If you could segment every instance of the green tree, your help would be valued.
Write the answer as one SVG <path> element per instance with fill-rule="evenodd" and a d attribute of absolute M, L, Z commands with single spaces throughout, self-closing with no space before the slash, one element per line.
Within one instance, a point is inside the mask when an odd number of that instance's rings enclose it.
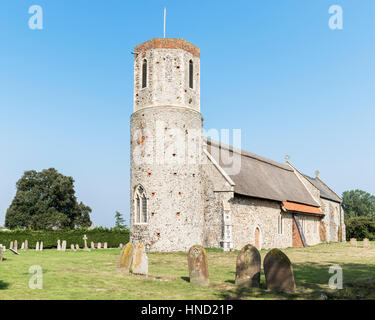
<path fill-rule="evenodd" d="M 375 218 L 375 197 L 369 193 L 365 191 L 356 189 L 358 190 L 353 190 L 343 192 L 343 204 L 342 204 L 345 214 L 345 218 L 356 217 L 366 217 Z"/>
<path fill-rule="evenodd" d="M 125 220 L 120 212 L 116 211 L 115 216 L 115 228 L 116 228 L 120 230 L 125 230 L 127 227 L 125 223 Z"/>
<path fill-rule="evenodd" d="M 27 228 L 35 230 L 72 229 L 82 227 L 89 227 L 91 224 L 90 216 L 91 208 L 78 201 L 75 195 L 74 184 L 73 178 L 60 174 L 55 168 L 51 168 L 38 172 L 34 170 L 30 171 L 26 171 L 16 185 L 17 189 L 16 194 L 11 204 L 6 213 L 5 226 L 10 229 L 21 228 Z"/>

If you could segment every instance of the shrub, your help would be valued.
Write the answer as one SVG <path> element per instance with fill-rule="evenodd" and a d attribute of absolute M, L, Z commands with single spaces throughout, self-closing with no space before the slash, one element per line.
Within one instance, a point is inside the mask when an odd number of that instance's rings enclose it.
<path fill-rule="evenodd" d="M 375 240 L 375 220 L 371 218 L 365 217 L 355 217 L 347 219 L 346 219 L 345 223 L 346 227 L 346 236 L 348 241 L 351 238 L 362 239 L 367 238 L 370 240 Z"/>
<path fill-rule="evenodd" d="M 84 245 L 83 237 L 86 233 L 88 246 L 90 246 L 91 241 L 96 242 L 107 242 L 109 247 L 118 247 L 120 243 L 126 244 L 129 240 L 129 230 L 111 229 L 100 227 L 91 230 L 83 229 L 60 231 L 35 231 L 27 229 L 17 229 L 10 231 L 0 231 L 0 244 L 5 245 L 8 249 L 11 241 L 17 240 L 19 249 L 23 241 L 28 240 L 28 244 L 29 248 L 35 248 L 37 242 L 43 241 L 43 248 L 57 248 L 57 240 L 67 240 L 67 248 L 69 248 L 71 244 L 78 244 L 82 248 Z"/>

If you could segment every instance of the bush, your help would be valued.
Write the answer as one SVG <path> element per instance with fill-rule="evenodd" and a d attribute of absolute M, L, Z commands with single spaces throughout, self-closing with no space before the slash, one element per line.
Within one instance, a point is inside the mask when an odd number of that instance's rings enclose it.
<path fill-rule="evenodd" d="M 129 230 L 111 229 L 100 227 L 91 230 L 83 229 L 60 231 L 35 231 L 27 229 L 18 229 L 10 231 L 0 231 L 0 244 L 5 245 L 8 249 L 11 241 L 17 240 L 19 249 L 23 241 L 28 240 L 28 244 L 29 248 L 35 248 L 37 242 L 43 241 L 43 248 L 57 248 L 57 240 L 67 240 L 67 248 L 70 248 L 70 244 L 78 244 L 82 248 L 84 245 L 83 237 L 86 233 L 88 246 L 90 246 L 91 241 L 95 242 L 108 243 L 108 247 L 118 247 L 120 243 L 126 244 L 129 240 Z"/>
<path fill-rule="evenodd" d="M 346 219 L 345 223 L 346 227 L 346 236 L 348 241 L 351 238 L 355 238 L 361 240 L 365 239 L 363 238 L 367 238 L 370 240 L 375 240 L 375 220 L 371 218 L 365 217 L 354 217 L 352 218 Z"/>

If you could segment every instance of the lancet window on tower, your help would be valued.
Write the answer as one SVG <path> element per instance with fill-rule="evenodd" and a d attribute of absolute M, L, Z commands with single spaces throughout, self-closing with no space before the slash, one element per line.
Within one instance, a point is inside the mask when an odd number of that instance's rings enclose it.
<path fill-rule="evenodd" d="M 147 61 L 148 60 L 144 59 L 142 65 L 142 88 L 148 87 L 147 86 Z"/>
<path fill-rule="evenodd" d="M 135 213 L 135 223 L 147 223 L 148 219 L 147 210 L 147 200 L 145 192 L 142 186 L 138 186 L 135 191 L 134 199 Z"/>
<path fill-rule="evenodd" d="M 193 74 L 194 70 L 193 66 L 193 62 L 191 59 L 189 62 L 189 86 L 192 90 L 193 88 L 194 83 L 193 78 Z"/>

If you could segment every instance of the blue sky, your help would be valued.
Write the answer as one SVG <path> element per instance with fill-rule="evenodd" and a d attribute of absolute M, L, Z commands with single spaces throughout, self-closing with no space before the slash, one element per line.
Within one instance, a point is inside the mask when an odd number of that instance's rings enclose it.
<path fill-rule="evenodd" d="M 167 37 L 184 38 L 201 48 L 201 109 L 205 128 L 242 129 L 242 148 L 277 161 L 283 161 L 286 154 L 291 155 L 291 162 L 303 172 L 311 175 L 318 168 L 322 178 L 340 194 L 345 190 L 359 188 L 375 194 L 375 129 L 375 0 L 329 0 L 288 0 L 178 1 L 140 0 L 134 1 L 112 0 L 108 1 L 78 0 L 1 0 L 0 16 L 0 225 L 4 223 L 5 213 L 16 191 L 15 184 L 25 170 L 55 167 L 62 173 L 74 177 L 78 199 L 93 208 L 92 219 L 96 225 L 113 226 L 116 209 L 129 218 L 129 118 L 132 112 L 133 82 L 133 57 L 130 53 L 135 45 L 155 37 L 163 37 L 163 7 L 167 6 Z M 42 6 L 44 14 L 44 30 L 28 29 L 29 7 L 36 4 Z M 344 16 L 343 30 L 330 30 L 328 8 L 335 4 L 342 5 Z"/>

